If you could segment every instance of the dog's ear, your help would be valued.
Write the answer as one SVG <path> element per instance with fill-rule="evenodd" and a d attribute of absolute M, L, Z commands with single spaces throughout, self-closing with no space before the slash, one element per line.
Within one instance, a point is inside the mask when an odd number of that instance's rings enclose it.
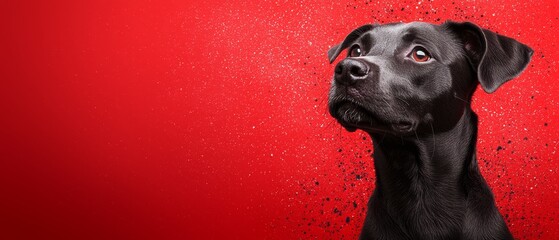
<path fill-rule="evenodd" d="M 468 22 L 458 23 L 448 21 L 444 25 L 450 30 L 461 40 L 465 52 L 472 66 L 477 72 L 477 77 L 483 89 L 488 93 L 492 93 L 500 86 L 504 83 L 518 76 L 527 66 L 530 61 L 533 51 L 531 48 L 511 38 L 497 34 L 489 30 L 483 29 L 472 23 Z"/>
<path fill-rule="evenodd" d="M 334 46 L 328 50 L 328 58 L 330 62 L 331 64 L 345 48 L 349 47 L 349 43 L 350 44 L 357 39 L 364 33 L 372 29 L 373 29 L 374 25 L 368 24 L 360 27 L 354 30 L 347 36 L 346 37 L 343 42 Z"/>

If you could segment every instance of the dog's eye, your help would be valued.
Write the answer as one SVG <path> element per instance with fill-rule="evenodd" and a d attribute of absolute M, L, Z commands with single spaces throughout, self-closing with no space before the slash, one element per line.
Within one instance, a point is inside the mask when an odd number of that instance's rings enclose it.
<path fill-rule="evenodd" d="M 417 47 L 412 50 L 411 57 L 417 62 L 426 62 L 431 59 L 431 57 L 429 53 L 422 47 Z"/>
<path fill-rule="evenodd" d="M 349 52 L 349 57 L 358 57 L 362 55 L 362 51 L 360 47 L 358 46 L 354 46 L 354 48 L 353 46 Z"/>

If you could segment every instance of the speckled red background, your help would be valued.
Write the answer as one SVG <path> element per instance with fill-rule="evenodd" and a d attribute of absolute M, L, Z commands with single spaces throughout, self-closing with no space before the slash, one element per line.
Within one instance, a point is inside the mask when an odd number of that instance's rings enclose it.
<path fill-rule="evenodd" d="M 371 157 L 371 141 L 364 132 L 346 133 L 327 113 L 327 94 L 333 68 L 327 61 L 326 51 L 356 27 L 370 22 L 417 21 L 440 23 L 448 19 L 473 22 L 527 44 L 535 50 L 531 64 L 522 75 L 490 95 L 478 90 L 474 97 L 473 107 L 480 117 L 478 152 L 481 170 L 494 192 L 498 206 L 517 239 L 559 239 L 558 153 L 559 135 L 558 28 L 559 4 L 556 0 L 542 1 L 367 1 L 359 0 L 346 2 L 316 1 L 12 1 L 1 4 L 2 36 L 0 182 L 0 239 L 356 239 L 364 218 L 365 204 L 374 188 L 375 174 Z"/>

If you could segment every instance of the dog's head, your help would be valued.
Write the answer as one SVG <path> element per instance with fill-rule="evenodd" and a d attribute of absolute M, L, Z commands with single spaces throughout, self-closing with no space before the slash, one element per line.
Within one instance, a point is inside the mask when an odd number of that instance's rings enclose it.
<path fill-rule="evenodd" d="M 478 83 L 486 92 L 491 93 L 504 83 L 520 74 L 527 66 L 533 53 L 529 47 L 512 39 L 481 28 L 471 23 L 463 23 L 447 22 L 441 25 L 415 22 L 378 25 L 364 25 L 354 30 L 339 44 L 331 48 L 327 53 L 331 64 L 343 50 L 347 49 L 347 57 L 336 65 L 329 98 L 329 108 L 331 115 L 348 130 L 362 129 L 368 132 L 382 132 L 398 135 L 436 131 L 445 131 L 456 124 L 469 104 L 472 95 Z"/>

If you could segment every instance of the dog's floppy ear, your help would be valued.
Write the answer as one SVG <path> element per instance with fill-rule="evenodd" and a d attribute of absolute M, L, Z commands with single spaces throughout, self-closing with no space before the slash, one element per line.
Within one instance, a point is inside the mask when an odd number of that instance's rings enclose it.
<path fill-rule="evenodd" d="M 354 41 L 359 38 L 362 34 L 372 29 L 373 29 L 374 25 L 368 24 L 360 27 L 354 30 L 347 36 L 346 37 L 343 42 L 334 46 L 328 50 L 328 58 L 331 64 L 335 59 L 336 59 L 338 55 Z"/>
<path fill-rule="evenodd" d="M 504 83 L 518 76 L 527 66 L 530 61 L 533 51 L 531 48 L 511 38 L 497 34 L 489 30 L 483 29 L 472 23 L 468 22 L 461 23 L 451 22 L 446 22 L 445 26 L 453 32 L 462 41 L 463 47 L 469 60 L 473 67 L 477 72 L 477 77 L 483 89 L 488 93 L 492 93 L 500 86 Z"/>

